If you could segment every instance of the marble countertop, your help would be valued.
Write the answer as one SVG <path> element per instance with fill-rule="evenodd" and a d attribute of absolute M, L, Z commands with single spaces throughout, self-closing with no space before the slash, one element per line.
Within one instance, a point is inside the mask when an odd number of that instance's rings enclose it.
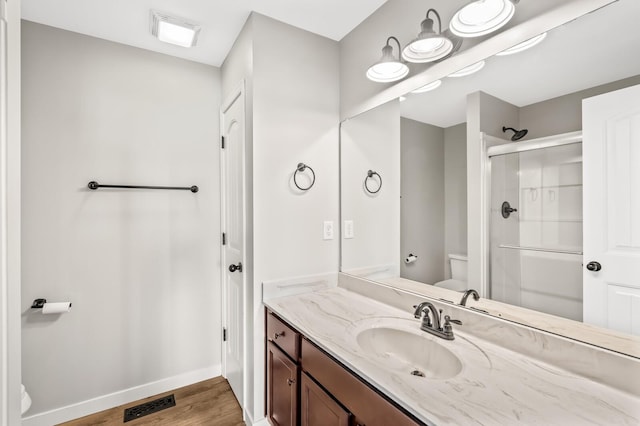
<path fill-rule="evenodd" d="M 413 318 L 410 307 L 404 311 L 339 287 L 265 300 L 265 305 L 326 351 L 426 424 L 441 425 L 451 424 L 500 425 L 522 424 L 567 425 L 640 424 L 640 397 L 588 379 L 552 365 L 504 348 L 465 332 L 465 326 L 454 325 L 455 340 L 449 341 L 435 337 L 430 337 L 454 354 L 462 361 L 462 371 L 453 377 L 445 379 L 411 376 L 402 362 L 396 365 L 360 348 L 356 337 L 364 328 L 388 326 L 421 336 L 430 336 L 419 329 L 420 321 Z"/>

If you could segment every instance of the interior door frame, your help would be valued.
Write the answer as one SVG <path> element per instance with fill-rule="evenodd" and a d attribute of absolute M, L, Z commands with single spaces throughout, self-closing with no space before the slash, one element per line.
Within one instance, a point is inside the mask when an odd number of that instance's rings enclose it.
<path fill-rule="evenodd" d="M 228 292 L 226 280 L 226 255 L 224 246 L 222 242 L 222 233 L 226 231 L 226 180 L 225 151 L 222 147 L 221 142 L 225 132 L 224 113 L 238 98 L 242 98 L 243 107 L 241 115 L 242 119 L 241 133 L 242 137 L 242 192 L 243 206 L 242 213 L 243 243 L 242 264 L 247 266 L 247 217 L 246 196 L 247 192 L 246 171 L 246 111 L 245 82 L 243 78 L 223 101 L 220 108 L 220 136 L 219 140 L 220 146 L 220 162 L 221 202 L 220 227 L 221 233 L 220 238 L 220 281 L 222 286 L 221 311 L 223 329 L 228 329 Z M 247 367 L 247 345 L 248 341 L 247 324 L 248 305 L 247 294 L 247 274 L 242 272 L 243 302 L 243 315 L 241 319 L 243 334 L 242 373 L 243 390 L 242 401 L 239 401 L 243 412 L 243 419 L 246 420 L 247 407 L 246 402 L 248 388 Z M 227 377 L 227 364 L 224 338 L 221 342 L 221 364 L 223 377 Z"/>

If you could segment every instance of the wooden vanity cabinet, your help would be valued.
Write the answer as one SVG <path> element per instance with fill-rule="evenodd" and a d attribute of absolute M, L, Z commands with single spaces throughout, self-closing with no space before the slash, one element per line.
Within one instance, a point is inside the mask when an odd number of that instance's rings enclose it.
<path fill-rule="evenodd" d="M 413 419 L 380 394 L 365 383 L 308 340 L 303 338 L 301 349 L 302 369 L 317 381 L 328 392 L 352 413 L 353 419 L 353 425 L 362 426 L 386 426 L 390 425 L 397 426 L 414 426 L 422 424 Z"/>
<path fill-rule="evenodd" d="M 301 426 L 350 426 L 351 414 L 345 409 L 318 385 L 305 373 L 301 373 L 301 395 L 300 400 L 301 414 Z"/>
<path fill-rule="evenodd" d="M 272 342 L 268 342 L 267 353 L 267 412 L 269 420 L 273 426 L 294 426 L 298 424 L 298 386 L 300 374 L 300 369 L 299 365 L 293 362 L 289 357 Z"/>
<path fill-rule="evenodd" d="M 293 425 L 314 426 L 414 426 L 423 424 L 405 412 L 339 363 L 271 312 L 267 311 L 266 327 L 267 339 L 267 418 L 273 426 Z"/>
<path fill-rule="evenodd" d="M 299 398 L 300 368 L 299 364 L 300 344 L 300 334 L 278 318 L 272 313 L 268 311 L 266 321 L 267 351 L 266 369 L 267 373 L 267 416 L 271 424 L 275 426 L 297 426 L 299 422 Z"/>

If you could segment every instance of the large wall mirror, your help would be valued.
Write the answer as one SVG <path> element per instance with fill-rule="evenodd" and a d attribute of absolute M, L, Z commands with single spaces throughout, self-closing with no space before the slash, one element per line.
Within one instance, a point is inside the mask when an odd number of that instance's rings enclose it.
<path fill-rule="evenodd" d="M 640 33 L 636 21 L 640 13 L 640 1 L 620 0 L 544 34 L 540 43 L 519 53 L 487 57 L 477 72 L 444 78 L 435 90 L 409 94 L 344 121 L 341 127 L 342 272 L 393 285 L 412 282 L 456 292 L 472 288 L 494 301 L 488 313 L 503 316 L 500 306 L 516 306 L 570 320 L 606 327 L 612 335 L 640 336 L 640 227 L 636 228 L 640 210 L 640 114 L 613 132 L 625 140 L 617 151 L 583 146 L 583 134 L 590 126 L 584 121 L 583 100 L 640 85 Z M 613 251 L 632 260 L 625 278 L 617 277 L 597 291 L 589 290 L 601 273 L 598 268 L 618 268 L 613 260 L 591 259 L 586 247 L 591 240 L 605 238 Z M 604 227 L 584 227 L 584 220 L 602 200 L 592 197 L 604 180 L 610 182 L 608 196 L 627 200 L 616 211 L 608 210 L 614 236 L 606 237 Z M 594 157 L 609 157 L 607 179 L 590 162 Z M 640 355 L 639 339 L 631 338 L 632 356 Z"/>

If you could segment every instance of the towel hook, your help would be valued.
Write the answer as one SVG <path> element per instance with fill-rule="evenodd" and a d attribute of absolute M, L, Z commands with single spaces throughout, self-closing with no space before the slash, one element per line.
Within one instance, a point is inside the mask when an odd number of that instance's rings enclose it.
<path fill-rule="evenodd" d="M 299 189 L 303 191 L 306 191 L 313 187 L 316 178 L 314 170 L 309 166 L 303 163 L 298 163 L 297 167 L 294 173 L 293 179 L 295 186 Z M 300 172 L 304 172 L 307 168 L 311 171 L 312 175 L 312 182 L 306 187 L 302 187 L 298 184 L 297 179 L 297 173 Z"/>
<path fill-rule="evenodd" d="M 367 175 L 365 178 L 364 183 L 365 188 L 368 193 L 374 194 L 379 192 L 382 186 L 382 178 L 380 174 L 375 171 L 371 170 L 368 170 Z M 374 175 L 378 176 L 379 184 L 378 183 L 378 188 L 374 190 L 371 190 L 368 186 L 368 181 L 371 177 L 372 180 Z"/>

